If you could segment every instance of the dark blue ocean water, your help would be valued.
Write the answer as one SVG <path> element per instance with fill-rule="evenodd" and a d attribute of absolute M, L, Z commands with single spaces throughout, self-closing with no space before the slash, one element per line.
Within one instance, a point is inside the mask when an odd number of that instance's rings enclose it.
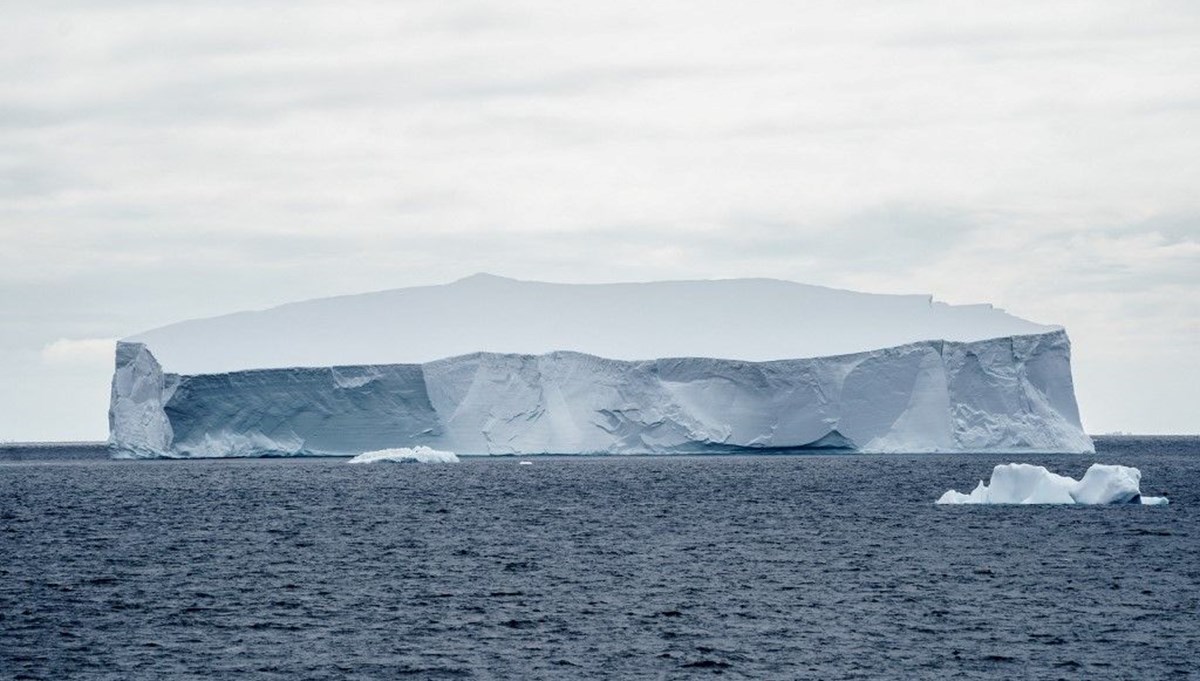
<path fill-rule="evenodd" d="M 52 679 L 691 678 L 1190 678 L 1200 664 L 1200 439 L 1102 439 L 1097 456 L 1020 456 L 1077 478 L 1092 461 L 1136 465 L 1143 471 L 1143 491 L 1170 496 L 1168 507 L 937 507 L 932 502 L 949 487 L 967 491 L 1008 455 L 569 458 L 467 460 L 457 465 L 347 465 L 339 459 L 126 462 L 29 458 L 0 462 L 0 677 Z"/>

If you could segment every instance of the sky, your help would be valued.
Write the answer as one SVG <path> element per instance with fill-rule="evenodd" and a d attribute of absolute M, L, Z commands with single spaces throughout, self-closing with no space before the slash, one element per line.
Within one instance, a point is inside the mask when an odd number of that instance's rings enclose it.
<path fill-rule="evenodd" d="M 566 283 L 766 276 L 869 292 L 926 293 L 949 303 L 990 302 L 1028 320 L 1064 325 L 1072 340 L 1076 390 L 1089 432 L 1198 433 L 1200 417 L 1200 2 L 1153 2 L 700 1 L 321 2 L 254 0 L 178 3 L 155 0 L 40 0 L 0 11 L 0 440 L 104 439 L 113 339 L 180 320 L 324 296 L 449 281 L 477 272 Z"/>

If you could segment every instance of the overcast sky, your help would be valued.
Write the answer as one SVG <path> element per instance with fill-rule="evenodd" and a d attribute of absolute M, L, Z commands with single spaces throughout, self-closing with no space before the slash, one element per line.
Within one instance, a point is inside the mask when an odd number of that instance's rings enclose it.
<path fill-rule="evenodd" d="M 155 0 L 41 0 L 0 9 L 0 439 L 104 439 L 112 339 L 183 319 L 327 295 L 448 281 L 474 272 L 571 282 L 763 276 L 876 292 L 923 292 L 952 303 L 990 302 L 1028 319 L 1065 325 L 1073 341 L 1077 393 L 1089 431 L 1200 432 L 1200 2 L 1175 2 L 671 2 L 314 2 L 241 0 L 192 6 Z"/>

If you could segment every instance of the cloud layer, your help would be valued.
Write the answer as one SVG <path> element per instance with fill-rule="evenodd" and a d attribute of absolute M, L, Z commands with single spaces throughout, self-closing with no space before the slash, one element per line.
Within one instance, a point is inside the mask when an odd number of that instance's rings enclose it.
<path fill-rule="evenodd" d="M 44 347 L 41 352 L 41 357 L 46 364 L 53 365 L 75 365 L 90 366 L 111 364 L 114 356 L 116 339 L 59 339 Z"/>
<path fill-rule="evenodd" d="M 765 275 L 872 291 L 929 292 L 949 302 L 990 301 L 1033 320 L 1065 324 L 1075 341 L 1078 386 L 1086 423 L 1093 430 L 1200 431 L 1195 411 L 1200 366 L 1200 9 L 1192 2 L 1018 2 L 968 8 L 944 2 L 556 3 L 221 2 L 191 7 L 142 0 L 41 2 L 7 11 L 0 39 L 0 364 L 0 438 L 102 437 L 105 388 L 94 377 L 39 361 L 41 349 L 61 338 L 109 338 L 184 318 L 316 296 L 454 279 L 476 271 L 566 281 Z"/>

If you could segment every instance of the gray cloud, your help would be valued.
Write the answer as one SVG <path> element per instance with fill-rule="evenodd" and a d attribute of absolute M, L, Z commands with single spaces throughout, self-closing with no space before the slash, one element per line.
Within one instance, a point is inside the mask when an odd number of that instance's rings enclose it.
<path fill-rule="evenodd" d="M 1074 338 L 1084 418 L 1095 430 L 1200 430 L 1195 414 L 1198 359 L 1200 204 L 1200 9 L 1188 2 L 1007 3 L 948 12 L 940 2 L 707 4 L 614 2 L 571 6 L 535 0 L 508 3 L 224 2 L 190 6 L 148 0 L 46 1 L 6 10 L 0 44 L 0 347 L 0 438 L 103 436 L 104 368 L 44 364 L 41 350 L 57 341 L 117 337 L 179 319 L 318 296 L 448 280 L 477 271 L 569 281 L 769 275 L 870 291 L 928 292 L 951 302 L 991 301 L 1021 316 L 1066 325 Z"/>

